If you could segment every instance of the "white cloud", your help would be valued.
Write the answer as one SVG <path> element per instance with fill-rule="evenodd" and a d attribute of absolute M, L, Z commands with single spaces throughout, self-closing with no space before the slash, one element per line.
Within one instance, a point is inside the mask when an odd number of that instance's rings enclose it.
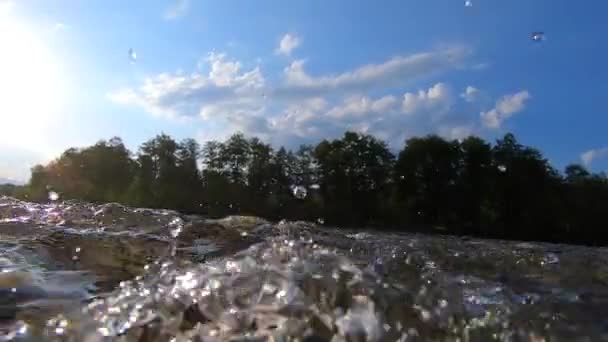
<path fill-rule="evenodd" d="M 287 56 L 290 56 L 293 50 L 300 46 L 301 42 L 301 38 L 293 34 L 286 33 L 280 40 L 279 45 L 275 51 L 275 53 L 280 54 Z"/>
<path fill-rule="evenodd" d="M 55 24 L 53 27 L 53 30 L 56 31 L 61 31 L 66 29 L 67 27 L 66 25 L 60 22 L 56 23 Z"/>
<path fill-rule="evenodd" d="M 479 89 L 476 88 L 472 86 L 467 86 L 465 90 L 461 95 L 461 96 L 465 101 L 470 103 L 474 102 L 477 98 L 479 94 Z"/>
<path fill-rule="evenodd" d="M 387 59 L 381 63 L 362 66 L 336 74 L 310 75 L 304 69 L 304 60 L 296 60 L 284 69 L 284 78 L 270 77 L 268 82 L 260 67 L 245 68 L 246 63 L 232 59 L 221 53 L 212 53 L 200 63 L 194 73 L 163 73 L 149 77 L 139 87 L 122 89 L 108 94 L 109 99 L 116 103 L 138 106 L 153 114 L 174 118 L 204 119 L 199 136 L 218 139 L 236 131 L 258 136 L 273 143 L 291 146 L 339 136 L 346 130 L 355 130 L 376 135 L 386 140 L 392 146 L 401 146 L 406 136 L 434 132 L 450 138 L 463 136 L 474 130 L 477 117 L 466 117 L 453 109 L 464 103 L 453 97 L 447 84 L 438 82 L 428 88 L 405 91 L 409 82 L 437 75 L 443 71 L 460 67 L 467 51 L 459 47 Z"/>
<path fill-rule="evenodd" d="M 190 4 L 190 0 L 175 0 L 175 3 L 166 10 L 164 14 L 164 19 L 167 20 L 174 20 L 181 17 L 186 14 Z"/>
<path fill-rule="evenodd" d="M 602 147 L 604 148 L 592 149 L 584 152 L 580 155 L 581 160 L 585 166 L 589 166 L 592 162 L 598 159 L 608 157 L 608 147 Z"/>
<path fill-rule="evenodd" d="M 381 98 L 373 102 L 372 101 L 371 108 L 373 112 L 379 113 L 392 110 L 397 103 L 398 102 L 396 97 L 391 95 L 389 95 Z"/>
<path fill-rule="evenodd" d="M 475 126 L 468 124 L 470 125 L 462 125 L 450 127 L 450 126 L 441 127 L 438 132 L 440 135 L 452 140 L 460 140 L 470 136 L 475 133 Z"/>
<path fill-rule="evenodd" d="M 403 85 L 414 80 L 430 76 L 447 69 L 457 67 L 468 53 L 466 49 L 457 47 L 405 56 L 392 58 L 380 64 L 369 64 L 337 75 L 311 76 L 304 70 L 305 60 L 296 60 L 284 69 L 285 81 L 288 86 L 303 91 L 322 93 L 332 90 L 348 91 L 357 89 L 364 90 L 395 85 Z"/>
<path fill-rule="evenodd" d="M 510 95 L 506 95 L 498 101 L 493 109 L 485 112 L 481 112 L 480 116 L 484 125 L 489 128 L 499 128 L 505 120 L 509 118 L 514 114 L 523 110 L 526 102 L 530 97 L 529 92 L 524 90 Z"/>
<path fill-rule="evenodd" d="M 398 101 L 394 96 L 388 95 L 376 100 L 373 100 L 365 96 L 352 96 L 346 99 L 342 105 L 338 105 L 327 112 L 327 115 L 338 118 L 349 116 L 356 116 L 361 117 L 368 114 L 374 113 L 378 114 L 395 109 Z"/>
<path fill-rule="evenodd" d="M 411 93 L 409 92 L 404 94 L 402 104 L 402 109 L 404 113 L 411 114 L 419 111 L 423 109 L 427 109 L 432 108 L 440 104 L 445 104 L 449 98 L 449 88 L 443 83 L 437 83 L 426 91 L 420 90 L 416 93 Z"/>
<path fill-rule="evenodd" d="M 257 67 L 248 71 L 242 71 L 242 66 L 240 62 L 227 59 L 224 54 L 211 53 L 205 61 L 210 65 L 210 70 L 207 75 L 197 72 L 187 75 L 181 73 L 169 74 L 165 73 L 146 79 L 143 85 L 138 89 L 127 88 L 108 94 L 109 99 L 116 103 L 137 105 L 155 114 L 173 117 L 192 117 L 200 115 L 205 119 L 229 111 L 246 111 L 259 112 L 263 104 L 262 96 L 265 80 L 259 68 Z"/>

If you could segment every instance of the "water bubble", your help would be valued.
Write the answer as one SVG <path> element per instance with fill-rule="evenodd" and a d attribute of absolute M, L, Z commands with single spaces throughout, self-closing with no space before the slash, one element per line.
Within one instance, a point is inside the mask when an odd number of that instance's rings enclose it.
<path fill-rule="evenodd" d="M 49 191 L 48 196 L 49 200 L 52 201 L 57 201 L 59 198 L 59 194 L 57 192 L 53 191 Z"/>
<path fill-rule="evenodd" d="M 131 48 L 130 48 L 128 52 L 129 59 L 131 64 L 134 64 L 136 62 L 137 58 L 136 52 Z"/>
<path fill-rule="evenodd" d="M 536 31 L 538 32 L 532 32 L 531 35 L 531 39 L 535 42 L 540 42 L 545 40 L 545 36 L 544 32 L 540 31 Z"/>
<path fill-rule="evenodd" d="M 464 3 L 465 7 L 472 7 L 473 5 L 472 1 L 470 0 L 466 0 Z"/>
<path fill-rule="evenodd" d="M 298 199 L 305 199 L 307 195 L 307 191 L 305 187 L 303 186 L 294 186 L 292 191 L 295 198 L 296 197 Z"/>

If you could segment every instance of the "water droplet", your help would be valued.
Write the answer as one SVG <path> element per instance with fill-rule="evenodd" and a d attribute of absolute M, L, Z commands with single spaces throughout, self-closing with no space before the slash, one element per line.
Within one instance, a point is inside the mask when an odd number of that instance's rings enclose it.
<path fill-rule="evenodd" d="M 248 235 L 248 233 L 246 232 L 241 232 L 241 236 L 243 237 L 247 237 Z"/>
<path fill-rule="evenodd" d="M 507 171 L 507 167 L 504 165 L 498 165 L 497 168 L 499 171 L 503 173 Z"/>
<path fill-rule="evenodd" d="M 173 238 L 177 238 L 182 231 L 183 229 L 183 221 L 180 217 L 175 217 L 169 224 L 170 229 L 170 233 Z"/>
<path fill-rule="evenodd" d="M 49 200 L 52 201 L 57 201 L 59 198 L 59 194 L 57 192 L 53 191 L 49 191 L 48 196 Z"/>
<path fill-rule="evenodd" d="M 325 222 L 323 218 L 318 218 L 317 221 L 318 224 L 323 225 Z"/>
<path fill-rule="evenodd" d="M 298 199 L 305 199 L 307 195 L 307 191 L 305 187 L 303 186 L 294 186 L 292 192 L 293 190 L 293 195 Z"/>
<path fill-rule="evenodd" d="M 137 58 L 136 52 L 131 48 L 130 48 L 128 52 L 129 59 L 131 64 L 134 64 L 136 62 Z"/>
<path fill-rule="evenodd" d="M 472 7 L 473 5 L 472 1 L 470 0 L 466 0 L 464 3 L 465 7 Z"/>
<path fill-rule="evenodd" d="M 82 250 L 81 249 L 80 247 L 76 247 L 75 250 L 76 253 L 78 253 Z"/>
<path fill-rule="evenodd" d="M 535 42 L 540 42 L 544 40 L 545 40 L 545 36 L 544 32 L 540 31 L 536 31 L 538 32 L 532 32 L 531 35 L 531 39 Z"/>

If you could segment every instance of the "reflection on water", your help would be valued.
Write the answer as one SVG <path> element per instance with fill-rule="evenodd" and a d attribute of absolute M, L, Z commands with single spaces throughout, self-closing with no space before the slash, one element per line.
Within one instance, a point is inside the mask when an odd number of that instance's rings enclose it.
<path fill-rule="evenodd" d="M 479 341 L 608 340 L 608 321 L 603 317 L 608 299 L 608 254 L 606 249 L 535 243 L 524 243 L 409 234 L 356 232 L 324 228 L 306 222 L 283 222 L 275 224 L 253 217 L 231 217 L 216 221 L 165 210 L 135 209 L 115 204 L 96 205 L 74 202 L 40 205 L 4 198 L 0 200 L 0 330 L 1 340 L 122 341 L 296 340 L 317 341 L 389 341 L 396 340 Z"/>

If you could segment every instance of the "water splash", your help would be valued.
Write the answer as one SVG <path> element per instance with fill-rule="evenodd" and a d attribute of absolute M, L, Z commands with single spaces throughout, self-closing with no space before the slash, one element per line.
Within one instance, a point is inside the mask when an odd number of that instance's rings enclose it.
<path fill-rule="evenodd" d="M 294 186 L 292 190 L 293 196 L 298 199 L 302 200 L 306 198 L 308 193 L 307 189 L 303 186 L 297 185 L 299 186 Z"/>

